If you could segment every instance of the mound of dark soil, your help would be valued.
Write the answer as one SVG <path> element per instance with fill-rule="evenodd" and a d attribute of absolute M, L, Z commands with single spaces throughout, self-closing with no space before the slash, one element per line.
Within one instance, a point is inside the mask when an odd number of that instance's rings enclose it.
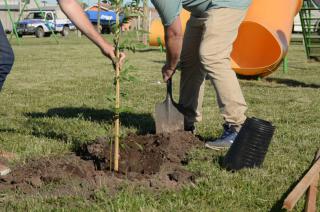
<path fill-rule="evenodd" d="M 0 190 L 7 189 L 17 189 L 27 193 L 39 190 L 49 184 L 57 185 L 58 191 L 52 192 L 61 194 L 67 191 L 72 193 L 75 189 L 83 193 L 104 186 L 115 189 L 124 182 L 128 182 L 139 185 L 155 188 L 178 188 L 182 185 L 190 183 L 195 183 L 195 178 L 194 174 L 185 170 L 183 166 L 188 163 L 188 152 L 193 148 L 200 145 L 200 141 L 190 133 L 182 132 L 178 132 L 173 134 L 136 136 L 132 134 L 121 142 L 120 154 L 119 173 L 113 172 L 111 167 L 113 155 L 112 144 L 105 138 L 98 138 L 94 142 L 84 145 L 78 150 L 76 154 L 67 154 L 67 155 L 28 160 L 26 164 L 15 167 L 8 176 L 0 178 Z"/>
<path fill-rule="evenodd" d="M 120 152 L 119 172 L 127 176 L 129 173 L 134 172 L 134 173 L 148 176 L 149 175 L 155 174 L 160 171 L 161 166 L 165 163 L 179 164 L 179 165 L 187 163 L 187 152 L 199 142 L 191 133 L 179 132 L 172 135 L 155 135 L 137 136 L 133 134 L 129 135 L 121 145 Z M 95 142 L 88 145 L 83 146 L 78 153 L 84 160 L 93 160 L 98 170 L 110 170 L 110 164 L 113 165 L 113 149 L 109 148 L 112 146 L 105 138 L 98 138 Z"/>

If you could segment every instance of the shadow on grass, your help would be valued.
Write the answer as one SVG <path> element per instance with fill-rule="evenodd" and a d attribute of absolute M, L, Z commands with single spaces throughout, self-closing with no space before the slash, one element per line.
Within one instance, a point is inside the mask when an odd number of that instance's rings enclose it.
<path fill-rule="evenodd" d="M 223 154 L 225 155 L 222 155 L 218 156 L 217 161 L 221 169 L 224 169 L 224 160 L 226 153 Z"/>
<path fill-rule="evenodd" d="M 152 60 L 152 62 L 156 63 L 165 64 L 167 62 L 164 60 Z"/>
<path fill-rule="evenodd" d="M 243 80 L 245 80 L 252 81 L 250 80 L 254 81 L 258 81 L 260 76 L 257 75 L 253 76 L 249 76 L 241 75 L 237 74 L 237 78 Z"/>
<path fill-rule="evenodd" d="M 316 89 L 320 88 L 320 84 L 306 84 L 306 83 L 295 80 L 289 79 L 273 78 L 266 78 L 265 80 L 268 82 L 274 82 L 279 84 L 283 84 L 288 86 L 290 87 L 294 87 L 311 88 L 316 88 Z"/>
<path fill-rule="evenodd" d="M 18 131 L 16 129 L 10 128 L 2 128 L 4 129 L 0 129 L 0 134 L 1 132 L 6 133 L 15 133 Z"/>
<path fill-rule="evenodd" d="M 312 62 L 320 62 L 320 57 L 314 56 L 313 57 L 309 57 L 311 58 L 307 61 Z"/>
<path fill-rule="evenodd" d="M 80 107 L 81 108 L 67 107 L 63 107 L 59 108 L 55 108 L 49 109 L 46 113 L 42 113 L 34 112 L 24 114 L 28 117 L 35 118 L 45 118 L 56 117 L 65 119 L 72 118 L 76 118 L 80 117 L 87 121 L 98 122 L 107 122 L 112 123 L 114 114 L 111 110 L 105 109 L 99 109 Z M 137 134 L 142 135 L 150 133 L 155 133 L 155 123 L 153 117 L 148 113 L 142 113 L 122 112 L 120 115 L 121 125 L 130 128 L 137 128 Z"/>
<path fill-rule="evenodd" d="M 195 136 L 201 141 L 205 143 L 211 141 L 213 141 L 219 138 L 220 137 L 214 136 L 209 135 L 211 136 L 204 135 L 206 136 L 201 135 L 196 132 Z"/>
<path fill-rule="evenodd" d="M 136 52 L 144 53 L 147 52 L 157 52 L 161 53 L 161 52 L 160 48 L 147 48 L 145 49 L 136 49 Z"/>

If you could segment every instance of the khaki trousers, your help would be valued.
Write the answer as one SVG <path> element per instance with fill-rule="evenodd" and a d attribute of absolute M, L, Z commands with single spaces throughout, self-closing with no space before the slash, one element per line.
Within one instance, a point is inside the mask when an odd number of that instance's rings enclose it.
<path fill-rule="evenodd" d="M 235 73 L 231 68 L 230 56 L 232 49 L 232 45 L 237 36 L 239 26 L 245 15 L 246 11 L 237 9 L 224 8 L 212 9 L 206 12 L 200 17 L 191 17 L 187 24 L 186 30 L 184 38 L 181 56 L 181 68 L 180 97 L 179 102 L 184 108 L 186 112 L 185 117 L 185 123 L 187 126 L 202 120 L 202 105 L 204 93 L 205 80 L 207 76 L 213 85 L 217 95 L 217 101 L 222 115 L 226 123 L 232 125 L 238 130 L 246 118 L 245 113 L 247 106 L 244 98 L 237 78 Z"/>

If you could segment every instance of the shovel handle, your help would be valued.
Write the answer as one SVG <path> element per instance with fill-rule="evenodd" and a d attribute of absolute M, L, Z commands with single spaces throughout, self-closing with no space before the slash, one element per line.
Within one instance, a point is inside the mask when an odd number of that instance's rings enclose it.
<path fill-rule="evenodd" d="M 170 78 L 167 82 L 167 99 L 173 100 L 172 99 L 172 79 Z"/>

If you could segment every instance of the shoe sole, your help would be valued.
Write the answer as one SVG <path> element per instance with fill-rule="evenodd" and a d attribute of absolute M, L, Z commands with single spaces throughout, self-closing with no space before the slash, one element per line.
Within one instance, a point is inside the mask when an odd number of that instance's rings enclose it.
<path fill-rule="evenodd" d="M 210 149 L 219 151 L 222 150 L 226 150 L 230 148 L 231 147 L 219 147 L 213 146 L 206 144 L 205 143 L 205 147 L 209 148 Z"/>

